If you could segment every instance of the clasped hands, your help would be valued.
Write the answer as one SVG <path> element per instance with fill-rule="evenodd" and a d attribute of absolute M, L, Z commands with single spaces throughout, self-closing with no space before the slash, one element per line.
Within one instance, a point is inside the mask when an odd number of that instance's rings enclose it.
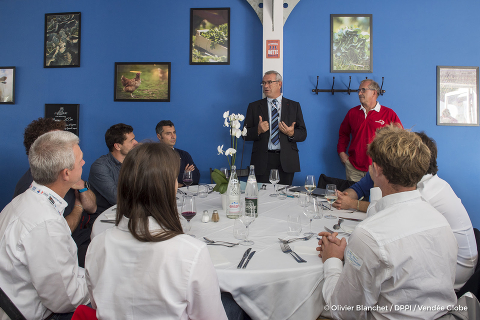
<path fill-rule="evenodd" d="M 282 120 L 279 124 L 279 130 L 283 133 L 290 137 L 294 136 L 294 127 L 296 123 L 297 122 L 293 122 L 291 126 L 287 126 Z M 269 130 L 269 120 L 263 121 L 262 116 L 259 116 L 258 130 L 258 134 L 264 133 L 265 132 Z"/>
<path fill-rule="evenodd" d="M 331 233 L 327 232 L 320 232 L 318 235 L 322 238 L 318 242 L 319 246 L 315 249 L 319 252 L 319 257 L 321 257 L 323 262 L 330 258 L 334 257 L 343 260 L 344 258 L 344 253 L 347 243 L 345 238 L 341 239 L 337 238 L 338 232 Z"/>

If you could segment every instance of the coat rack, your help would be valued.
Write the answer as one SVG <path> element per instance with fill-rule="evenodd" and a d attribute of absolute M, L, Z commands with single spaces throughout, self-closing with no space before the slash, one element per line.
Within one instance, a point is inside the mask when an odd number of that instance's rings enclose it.
<path fill-rule="evenodd" d="M 351 92 L 358 92 L 358 89 L 350 89 L 351 81 L 351 76 L 349 76 L 349 82 L 348 89 L 334 89 L 335 77 L 333 77 L 332 89 L 318 89 L 318 84 L 319 76 L 317 76 L 317 81 L 316 88 L 311 91 L 318 95 L 319 92 L 331 92 L 333 96 L 335 92 L 345 92 L 349 94 L 349 96 Z M 387 91 L 383 90 L 384 77 L 382 77 L 382 82 L 380 90 L 380 95 L 384 96 L 382 95 Z M 365 78 L 368 79 L 368 77 Z"/>

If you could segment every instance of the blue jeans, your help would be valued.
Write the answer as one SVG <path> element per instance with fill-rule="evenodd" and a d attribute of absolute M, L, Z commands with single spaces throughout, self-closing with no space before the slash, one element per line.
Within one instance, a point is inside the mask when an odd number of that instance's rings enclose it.
<path fill-rule="evenodd" d="M 56 320 L 71 320 L 72 316 L 73 316 L 74 312 L 69 312 L 71 313 L 60 313 L 54 314 L 52 318 L 49 319 Z M 91 308 L 92 307 L 91 303 L 87 304 L 87 306 Z"/>
<path fill-rule="evenodd" d="M 231 320 L 251 320 L 251 319 L 235 301 L 230 293 L 226 292 L 221 292 L 221 297 L 222 303 L 226 313 L 228 319 Z"/>

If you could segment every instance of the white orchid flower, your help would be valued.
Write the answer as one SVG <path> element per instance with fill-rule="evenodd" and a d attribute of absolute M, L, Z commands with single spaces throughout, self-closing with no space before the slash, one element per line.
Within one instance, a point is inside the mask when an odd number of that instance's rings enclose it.
<path fill-rule="evenodd" d="M 231 123 L 232 127 L 232 128 L 237 129 L 241 128 L 239 127 L 241 126 L 239 121 L 237 120 L 235 120 Z"/>
<path fill-rule="evenodd" d="M 229 117 L 229 120 L 232 121 L 230 122 L 235 121 L 235 119 L 236 115 L 232 113 Z"/>
<path fill-rule="evenodd" d="M 247 134 L 247 129 L 248 128 L 244 127 L 241 133 L 242 136 L 246 136 Z"/>
<path fill-rule="evenodd" d="M 230 125 L 228 119 L 229 118 L 225 118 L 224 122 L 224 126 L 227 127 L 231 126 Z"/>
<path fill-rule="evenodd" d="M 242 133 L 243 132 L 239 129 L 236 129 L 236 131 L 235 135 L 237 139 L 241 137 Z"/>
<path fill-rule="evenodd" d="M 231 131 L 231 136 L 237 136 L 237 131 L 238 131 L 240 130 L 236 128 L 232 128 Z"/>
<path fill-rule="evenodd" d="M 246 118 L 241 114 L 236 115 L 238 116 L 238 119 L 236 120 L 242 121 Z"/>
<path fill-rule="evenodd" d="M 223 117 L 224 118 L 228 118 L 229 116 L 229 111 L 225 111 L 227 112 L 224 112 Z"/>
<path fill-rule="evenodd" d="M 217 147 L 218 155 L 223 154 L 224 154 L 223 147 L 223 145 Z"/>
<path fill-rule="evenodd" d="M 236 149 L 232 148 L 230 148 L 226 150 L 225 153 L 226 156 L 230 156 L 236 154 Z"/>

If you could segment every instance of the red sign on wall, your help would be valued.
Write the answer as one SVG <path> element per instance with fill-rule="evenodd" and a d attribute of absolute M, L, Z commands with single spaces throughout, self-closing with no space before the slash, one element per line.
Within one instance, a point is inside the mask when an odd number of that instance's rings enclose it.
<path fill-rule="evenodd" d="M 280 40 L 266 40 L 266 58 L 280 58 Z"/>

